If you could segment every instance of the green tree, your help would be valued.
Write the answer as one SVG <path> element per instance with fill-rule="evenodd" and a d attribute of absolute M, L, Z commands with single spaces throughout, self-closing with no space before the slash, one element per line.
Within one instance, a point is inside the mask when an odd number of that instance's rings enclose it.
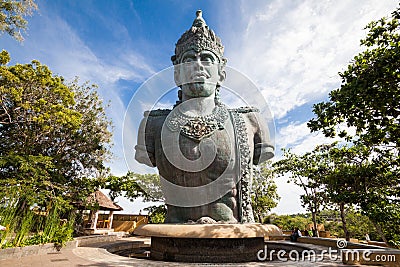
<path fill-rule="evenodd" d="M 400 215 L 399 207 L 400 201 L 399 145 L 400 137 L 400 17 L 400 7 L 393 12 L 391 17 L 386 17 L 368 24 L 366 28 L 369 32 L 366 37 L 361 41 L 361 45 L 365 47 L 365 51 L 356 56 L 345 72 L 339 74 L 342 79 L 342 85 L 337 89 L 332 91 L 329 96 L 329 101 L 316 104 L 313 110 L 317 117 L 311 120 L 308 125 L 312 131 L 321 131 L 328 137 L 340 136 L 371 149 L 372 158 L 367 165 L 358 167 L 355 165 L 351 166 L 353 173 L 359 173 L 359 177 L 368 181 L 364 183 L 365 187 L 358 196 L 361 200 L 360 207 L 376 226 L 383 237 L 387 236 L 390 241 L 400 246 L 400 234 L 394 224 L 399 225 Z M 354 137 L 343 129 L 343 125 L 354 128 L 355 132 Z"/>
<path fill-rule="evenodd" d="M 351 146 L 341 145 L 335 144 L 328 146 L 322 146 L 321 150 L 324 150 L 329 161 L 330 170 L 325 177 L 324 182 L 326 184 L 327 192 L 330 202 L 334 203 L 339 207 L 342 224 L 346 239 L 346 240 L 350 240 L 350 232 L 347 227 L 346 217 L 345 215 L 347 207 L 351 207 L 356 204 L 359 208 L 364 202 L 369 202 L 368 196 L 368 192 L 372 190 L 375 191 L 375 187 L 377 184 L 382 185 L 379 181 L 380 175 L 376 173 L 376 169 L 373 168 L 374 164 L 371 160 L 371 156 L 372 149 L 369 148 L 360 144 Z"/>
<path fill-rule="evenodd" d="M 7 66 L 3 63 L 9 59 L 8 53 L 3 50 L 0 70 L 1 79 L 0 83 L 0 134 L 2 141 L 0 145 L 0 156 L 2 180 L 22 184 L 33 186 L 38 190 L 51 191 L 70 196 L 80 195 L 87 185 L 87 177 L 100 176 L 107 170 L 103 162 L 109 158 L 109 144 L 111 139 L 110 124 L 106 117 L 104 107 L 95 90 L 95 86 L 79 85 L 76 80 L 68 84 L 65 83 L 63 77 L 53 76 L 52 72 L 38 61 L 34 61 L 30 64 L 18 64 L 14 66 Z"/>
<path fill-rule="evenodd" d="M 160 180 L 158 174 L 140 174 L 129 172 L 127 174 L 121 177 L 113 176 L 109 176 L 105 182 L 105 188 L 110 190 L 109 194 L 112 200 L 119 196 L 123 196 L 133 201 L 137 198 L 142 198 L 144 202 L 152 202 L 157 204 L 145 208 L 149 213 L 149 223 L 163 223 L 165 219 L 167 207 L 163 202 L 164 200 L 161 188 Z"/>
<path fill-rule="evenodd" d="M 320 181 L 324 186 L 327 200 L 327 204 L 333 204 L 339 208 L 341 221 L 342 221 L 342 227 L 347 241 L 350 241 L 350 234 L 347 228 L 346 216 L 345 215 L 347 207 L 355 202 L 357 198 L 355 192 L 359 190 L 357 181 L 359 168 L 363 161 L 363 160 L 359 158 L 357 152 L 361 152 L 354 147 L 348 148 L 345 146 L 339 146 L 337 142 L 327 145 L 321 145 L 316 147 L 311 154 L 315 156 L 322 163 L 318 169 L 322 171 L 324 175 L 320 177 Z"/>
<path fill-rule="evenodd" d="M 37 5 L 34 0 L 0 0 L 0 33 L 7 33 L 14 38 L 19 41 L 24 41 L 23 37 L 21 33 L 21 30 L 25 31 L 27 27 L 27 22 L 24 17 L 28 15 L 32 15 L 33 11 L 37 10 Z"/>
<path fill-rule="evenodd" d="M 380 240 L 380 237 L 376 230 L 374 226 L 367 216 L 363 215 L 359 210 L 352 207 L 347 209 L 345 214 L 349 232 L 351 238 L 356 238 L 360 240 L 365 240 L 365 234 L 369 234 L 371 240 Z M 324 225 L 326 231 L 329 231 L 332 236 L 341 237 L 345 237 L 342 225 L 340 222 L 340 211 L 333 209 L 323 209 L 320 214 L 320 218 L 324 220 L 322 222 Z"/>
<path fill-rule="evenodd" d="M 110 196 L 112 200 L 119 196 L 123 196 L 133 201 L 137 198 L 142 197 L 144 201 L 149 202 L 160 202 L 164 200 L 162 193 L 161 188 L 159 177 L 157 174 L 138 174 L 133 172 L 129 172 L 125 175 L 120 177 L 114 176 L 110 176 L 106 179 L 105 184 L 105 189 L 110 189 Z"/>
<path fill-rule="evenodd" d="M 288 182 L 291 182 L 303 189 L 304 194 L 300 196 L 302 204 L 312 215 L 312 221 L 315 229 L 317 229 L 317 215 L 327 201 L 326 197 L 325 186 L 322 180 L 325 174 L 327 164 L 324 159 L 319 153 L 313 152 L 308 152 L 300 156 L 293 153 L 289 150 L 283 150 L 284 152 L 283 159 L 278 161 L 273 164 L 274 172 L 281 176 L 288 175 L 289 177 Z"/>
<path fill-rule="evenodd" d="M 274 181 L 274 177 L 272 171 L 272 165 L 271 161 L 267 161 L 258 166 L 254 170 L 252 189 L 252 206 L 256 221 L 263 224 L 265 218 L 271 210 L 272 208 L 276 207 L 280 198 L 277 192 L 277 187 Z"/>
<path fill-rule="evenodd" d="M 376 230 L 376 229 L 373 224 L 369 219 L 368 217 L 364 215 L 359 211 L 355 210 L 351 207 L 346 214 L 350 235 L 352 238 L 356 238 L 360 240 L 365 240 L 365 235 L 368 234 L 371 240 L 376 240 L 380 239 L 380 237 Z"/>
<path fill-rule="evenodd" d="M 29 64 L 17 64 L 13 66 L 6 66 L 10 59 L 9 54 L 3 50 L 0 54 L 0 127 L 0 185 L 4 190 L 0 193 L 4 212 L 10 212 L 21 216 L 29 211 L 32 205 L 37 205 L 46 212 L 56 209 L 72 209 L 70 203 L 84 199 L 99 186 L 99 180 L 93 179 L 105 175 L 108 170 L 104 165 L 104 161 L 110 156 L 109 145 L 111 139 L 110 124 L 105 115 L 103 104 L 95 91 L 95 87 L 87 84 L 79 85 L 77 80 L 66 83 L 62 77 L 53 75 L 49 68 L 36 60 Z M 24 224 L 15 219 L 15 226 Z M 0 216 L 0 220 L 7 217 Z"/>
<path fill-rule="evenodd" d="M 149 217 L 149 223 L 157 224 L 164 223 L 166 215 L 167 209 L 166 205 L 155 205 L 145 208 L 146 211 L 148 211 Z"/>
<path fill-rule="evenodd" d="M 309 215 L 303 214 L 283 215 L 278 215 L 274 214 L 269 216 L 269 222 L 278 226 L 279 227 L 283 230 L 292 230 L 297 227 L 301 230 L 306 229 L 311 222 L 312 224 L 312 222 Z"/>
<path fill-rule="evenodd" d="M 300 156 L 285 152 L 285 158 L 274 164 L 278 172 L 290 174 L 291 180 L 303 188 L 306 193 L 302 197 L 303 204 L 310 199 L 309 206 L 321 203 L 334 206 L 339 208 L 343 231 L 347 240 L 351 237 L 347 227 L 346 211 L 350 207 L 357 206 L 375 225 L 383 240 L 387 243 L 386 236 L 393 241 L 397 241 L 397 229 L 392 227 L 394 223 L 399 223 L 399 201 L 395 194 L 398 192 L 399 178 L 394 176 L 392 171 L 391 159 L 385 163 L 378 156 L 373 154 L 373 149 L 359 144 L 348 146 L 343 144 L 333 143 L 333 144 L 317 146 L 313 151 Z"/>

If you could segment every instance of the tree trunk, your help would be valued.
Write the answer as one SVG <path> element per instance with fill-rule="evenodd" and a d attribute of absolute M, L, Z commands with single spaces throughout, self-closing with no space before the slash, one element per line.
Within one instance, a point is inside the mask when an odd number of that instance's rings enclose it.
<path fill-rule="evenodd" d="M 345 214 L 345 203 L 343 202 L 342 201 L 339 205 L 340 210 L 340 214 L 342 222 L 343 229 L 345 234 L 346 241 L 350 241 L 350 234 L 347 228 L 347 224 Z"/>
<path fill-rule="evenodd" d="M 15 213 L 19 214 L 23 214 L 25 211 L 27 207 L 26 197 L 20 197 L 22 198 L 18 201 L 17 206 L 17 212 Z"/>
<path fill-rule="evenodd" d="M 262 218 L 260 213 L 259 211 L 257 215 L 258 219 L 258 222 L 261 223 L 262 223 Z"/>
<path fill-rule="evenodd" d="M 388 242 L 384 234 L 380 225 L 376 222 L 372 220 L 371 221 L 376 229 L 378 233 L 381 237 L 382 239 L 385 243 L 385 244 L 389 246 Z"/>
<path fill-rule="evenodd" d="M 312 219 L 314 228 L 316 235 L 316 237 L 319 237 L 318 228 L 317 229 L 316 214 L 316 210 L 314 209 L 312 209 Z"/>

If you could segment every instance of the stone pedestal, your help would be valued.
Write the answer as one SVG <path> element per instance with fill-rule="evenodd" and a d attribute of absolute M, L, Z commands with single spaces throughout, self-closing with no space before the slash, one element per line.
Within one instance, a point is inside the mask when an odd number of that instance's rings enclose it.
<path fill-rule="evenodd" d="M 171 224 L 149 224 L 138 227 L 134 233 L 138 235 L 151 236 L 151 252 L 150 257 L 155 260 L 187 262 L 207 262 L 211 263 L 222 262 L 242 262 L 257 261 L 257 251 L 264 249 L 264 240 L 270 236 L 282 235 L 281 229 L 273 225 L 249 224 L 197 224 L 193 225 Z"/>

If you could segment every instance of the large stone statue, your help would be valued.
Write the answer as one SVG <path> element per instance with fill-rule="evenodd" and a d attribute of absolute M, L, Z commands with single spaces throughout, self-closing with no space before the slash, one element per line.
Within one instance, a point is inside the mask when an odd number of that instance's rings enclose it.
<path fill-rule="evenodd" d="M 257 109 L 249 107 L 230 109 L 219 100 L 220 87 L 226 76 L 225 69 L 226 60 L 223 55 L 224 48 L 219 37 L 209 29 L 201 15 L 201 11 L 197 11 L 197 16 L 191 28 L 183 34 L 176 44 L 175 55 L 171 57 L 174 67 L 175 82 L 180 89 L 177 103 L 172 110 L 153 110 L 145 112 L 139 131 L 135 157 L 136 161 L 158 168 L 167 207 L 166 223 L 184 223 L 188 222 L 209 223 L 250 223 L 254 221 L 251 205 L 251 190 L 253 164 L 258 164 L 273 157 L 274 148 L 270 141 L 269 132 Z"/>

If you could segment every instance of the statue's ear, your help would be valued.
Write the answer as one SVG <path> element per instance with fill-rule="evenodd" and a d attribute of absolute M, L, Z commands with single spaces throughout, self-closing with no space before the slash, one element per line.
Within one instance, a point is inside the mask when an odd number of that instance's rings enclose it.
<path fill-rule="evenodd" d="M 223 58 L 222 56 L 220 63 L 218 64 L 219 78 L 219 85 L 220 85 L 225 81 L 226 77 L 226 73 L 225 69 L 226 63 L 227 62 L 226 58 Z"/>
<path fill-rule="evenodd" d="M 226 78 L 226 72 L 224 68 L 222 66 L 219 70 L 219 84 L 221 85 Z"/>

